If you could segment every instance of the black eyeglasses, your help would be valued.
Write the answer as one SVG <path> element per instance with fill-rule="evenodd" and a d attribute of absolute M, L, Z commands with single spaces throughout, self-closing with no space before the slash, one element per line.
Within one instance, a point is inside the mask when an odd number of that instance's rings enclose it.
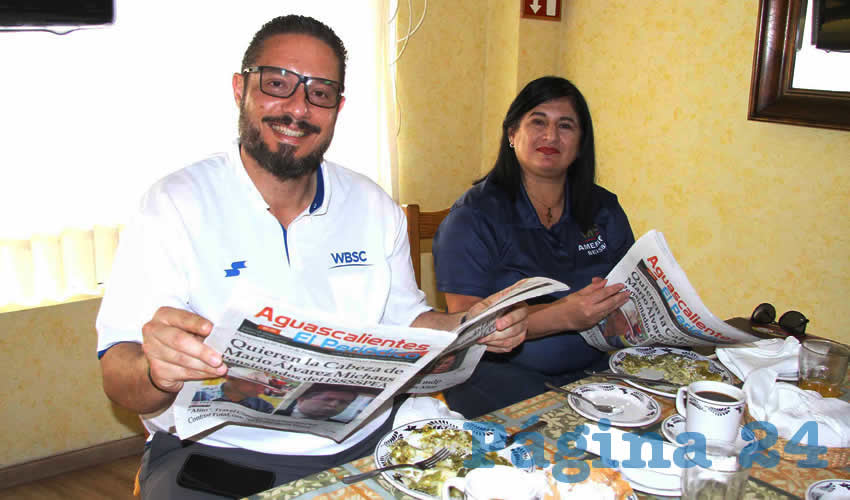
<path fill-rule="evenodd" d="M 284 68 L 269 66 L 256 66 L 243 69 L 242 73 L 260 73 L 260 90 L 267 95 L 280 98 L 287 98 L 293 95 L 300 84 L 304 83 L 307 101 L 316 106 L 324 108 L 335 108 L 339 103 L 342 96 L 342 85 L 338 82 L 322 78 L 303 76 Z"/>
<path fill-rule="evenodd" d="M 805 333 L 806 325 L 809 321 L 801 312 L 791 310 L 784 313 L 779 319 L 777 323 L 782 329 L 791 334 L 796 335 L 801 335 Z M 776 317 L 776 311 L 774 306 L 768 303 L 762 303 L 756 307 L 751 316 L 751 322 L 766 325 L 773 324 Z"/>

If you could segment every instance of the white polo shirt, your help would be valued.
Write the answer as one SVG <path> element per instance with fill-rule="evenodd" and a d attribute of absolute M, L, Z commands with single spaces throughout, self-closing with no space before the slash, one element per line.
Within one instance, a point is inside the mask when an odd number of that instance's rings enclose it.
<path fill-rule="evenodd" d="M 417 316 L 430 309 L 417 286 L 411 265 L 405 215 L 384 191 L 367 177 L 326 161 L 321 165 L 314 202 L 284 230 L 249 178 L 240 159 L 237 143 L 227 152 L 206 159 L 174 173 L 157 182 L 142 199 L 140 210 L 122 234 L 110 279 L 96 322 L 99 356 L 117 342 L 142 342 L 141 328 L 161 305 L 190 310 L 216 323 L 234 287 L 244 279 L 304 311 L 315 310 L 334 315 L 343 323 L 409 325 Z M 386 420 L 388 412 L 373 419 L 342 443 L 307 434 L 228 425 L 200 441 L 205 444 L 239 447 L 267 453 L 319 455 L 338 453 L 363 439 Z M 158 414 L 142 416 L 150 431 L 168 431 L 175 425 L 170 407 Z M 346 255 L 357 255 L 357 265 L 346 265 Z"/>

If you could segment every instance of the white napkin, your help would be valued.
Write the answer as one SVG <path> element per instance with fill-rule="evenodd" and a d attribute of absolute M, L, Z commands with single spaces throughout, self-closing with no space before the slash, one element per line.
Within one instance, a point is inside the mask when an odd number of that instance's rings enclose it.
<path fill-rule="evenodd" d="M 742 387 L 747 397 L 748 411 L 753 418 L 760 421 L 767 421 L 776 426 L 780 438 L 790 439 L 805 422 L 814 421 L 818 424 L 818 445 L 830 447 L 850 447 L 850 403 L 836 398 L 823 398 L 818 392 L 800 389 L 795 385 L 775 381 L 777 372 L 769 367 L 752 372 Z M 810 437 L 807 433 L 805 441 Z"/>
<path fill-rule="evenodd" d="M 798 354 L 800 346 L 799 341 L 794 337 L 789 336 L 784 339 L 766 339 L 751 343 L 741 344 L 725 347 L 718 347 L 715 351 L 718 359 L 743 382 L 755 370 L 760 368 L 771 367 L 779 374 L 783 376 L 797 375 L 798 367 Z"/>
<path fill-rule="evenodd" d="M 440 400 L 433 397 L 421 395 L 410 395 L 401 405 L 394 419 L 393 428 L 424 419 L 441 418 L 464 419 L 465 417 L 460 413 L 450 410 L 445 403 Z"/>

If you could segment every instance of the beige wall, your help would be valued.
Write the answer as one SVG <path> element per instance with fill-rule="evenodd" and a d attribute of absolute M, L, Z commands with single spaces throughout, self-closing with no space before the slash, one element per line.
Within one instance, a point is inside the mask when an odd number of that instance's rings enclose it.
<path fill-rule="evenodd" d="M 485 64 L 486 17 L 474 2 L 456 2 L 430 1 L 428 5 L 428 16 L 417 34 L 412 37 L 399 63 L 398 94 L 400 102 L 401 127 L 399 137 L 399 161 L 401 166 L 399 174 L 400 197 L 411 202 L 422 200 L 450 202 L 456 192 L 445 193 L 445 187 L 454 183 L 471 181 L 477 168 L 480 151 L 480 126 L 483 101 L 481 87 Z M 422 8 L 421 2 L 414 2 L 414 16 L 417 20 Z M 398 23 L 406 26 L 406 17 Z M 463 24 L 463 29 L 458 29 L 458 23 Z"/>
<path fill-rule="evenodd" d="M 568 0 L 561 23 L 521 20 L 516 0 L 472 0 L 465 2 L 430 1 L 428 16 L 400 61 L 398 81 L 402 120 L 399 141 L 401 203 L 420 203 L 427 211 L 449 206 L 491 164 L 502 118 L 519 85 L 544 74 L 561 73 L 576 82 L 588 98 L 595 121 L 600 183 L 618 194 L 638 236 L 653 227 L 664 232 L 679 262 L 710 309 L 722 318 L 747 314 L 760 301 L 772 301 L 780 312 L 793 307 L 812 317 L 811 331 L 850 342 L 850 330 L 841 328 L 850 277 L 850 227 L 846 208 L 850 195 L 850 133 L 755 122 L 746 119 L 758 0 L 717 0 L 710 2 Z M 101 391 L 93 323 L 99 301 L 83 302 L 0 315 L 3 374 L 0 391 L 0 467 L 139 433 L 137 418 L 111 406 Z M 414 14 L 421 12 L 422 0 L 414 0 Z M 399 19 L 406 21 L 404 6 Z"/>
<path fill-rule="evenodd" d="M 446 208 L 492 165 L 501 132 L 501 123 L 508 106 L 520 88 L 530 79 L 559 72 L 562 61 L 561 23 L 520 19 L 518 3 L 514 0 L 473 0 L 466 2 L 428 2 L 425 22 L 412 38 L 398 64 L 398 89 L 401 123 L 399 138 L 400 203 L 419 203 L 425 211 Z M 399 17 L 400 37 L 407 25 L 408 10 L 402 8 Z M 413 0 L 414 25 L 422 12 L 423 0 Z"/>
<path fill-rule="evenodd" d="M 594 112 L 601 183 L 619 194 L 637 235 L 653 228 L 661 230 L 706 305 L 720 318 L 748 314 L 759 302 L 773 302 L 779 313 L 795 308 L 810 317 L 810 332 L 850 342 L 845 315 L 850 272 L 850 226 L 847 207 L 850 200 L 850 132 L 750 121 L 746 120 L 758 7 L 758 0 L 725 0 L 708 2 L 654 1 L 650 2 L 575 0 L 567 1 L 563 28 L 565 75 L 583 88 Z"/>
<path fill-rule="evenodd" d="M 59 453 L 84 448 L 109 441 L 140 434 L 141 426 L 138 417 L 111 404 L 102 391 L 99 365 L 96 356 L 96 336 L 93 323 L 101 300 L 93 299 L 61 305 L 0 314 L 0 352 L 2 356 L 2 376 L 0 380 L 0 458 L 0 468 Z"/>

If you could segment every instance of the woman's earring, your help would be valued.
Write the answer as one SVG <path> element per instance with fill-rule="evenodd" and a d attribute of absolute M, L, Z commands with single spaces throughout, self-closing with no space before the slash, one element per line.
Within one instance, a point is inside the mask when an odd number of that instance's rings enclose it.
<path fill-rule="evenodd" d="M 514 144 L 511 142 L 509 142 L 509 147 L 512 149 L 514 149 Z"/>

